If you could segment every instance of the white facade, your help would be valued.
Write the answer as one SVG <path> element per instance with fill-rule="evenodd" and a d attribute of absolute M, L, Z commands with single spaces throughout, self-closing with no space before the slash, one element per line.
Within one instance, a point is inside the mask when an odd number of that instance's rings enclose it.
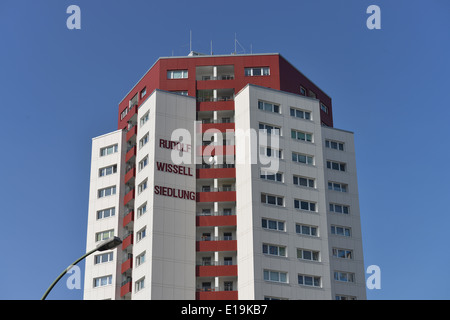
<path fill-rule="evenodd" d="M 114 236 L 123 237 L 122 232 L 120 214 L 123 210 L 120 200 L 124 197 L 123 189 L 119 187 L 123 184 L 125 152 L 124 148 L 125 142 L 125 134 L 121 130 L 97 137 L 92 140 L 91 170 L 90 179 L 89 207 L 87 232 L 86 251 L 93 250 L 105 237 Z M 116 262 L 121 261 L 121 250 L 117 248 L 109 251 L 95 253 L 86 258 L 85 265 L 84 300 L 95 300 L 114 299 L 120 296 L 121 279 L 120 264 Z M 110 168 L 116 166 L 116 170 L 112 169 L 106 173 L 106 168 Z M 112 190 L 102 194 L 102 190 Z M 106 189 L 112 187 L 116 189 Z M 112 230 L 112 234 L 107 233 Z"/>
<path fill-rule="evenodd" d="M 221 288 L 227 283 L 237 290 L 239 299 L 307 299 L 366 298 L 353 133 L 321 126 L 319 100 L 247 84 L 236 96 L 234 112 L 236 156 L 235 162 L 236 179 L 196 180 L 196 166 L 193 161 L 196 109 L 196 98 L 155 90 L 139 108 L 135 122 L 138 127 L 137 134 L 132 143 L 136 145 L 136 152 L 132 159 L 127 161 L 126 133 L 118 131 L 93 139 L 87 250 L 95 246 L 98 233 L 109 230 L 124 240 L 128 234 L 132 234 L 133 244 L 124 249 L 113 249 L 113 261 L 96 264 L 94 255 L 86 260 L 85 299 L 121 299 L 120 288 L 130 280 L 131 290 L 126 299 L 196 299 L 196 290 L 209 281 L 212 287 Z M 238 277 L 222 277 L 202 278 L 196 277 L 196 265 L 205 258 L 219 265 L 225 257 L 237 265 Z M 238 217 L 236 226 L 196 227 L 196 214 L 206 209 L 218 215 L 225 207 Z M 191 193 L 199 192 L 206 182 L 211 189 L 221 190 L 231 185 L 236 194 L 236 203 L 196 202 Z M 218 239 L 229 237 L 237 241 L 237 252 L 196 252 L 196 243 L 206 233 Z M 192 139 L 183 143 L 183 152 L 171 150 L 170 141 L 179 141 L 179 135 L 173 135 L 174 130 L 186 129 Z M 246 135 L 259 137 L 260 127 L 278 134 L 246 144 Z M 186 157 L 177 173 L 162 169 L 164 165 L 174 164 L 176 155 Z M 99 198 L 99 190 L 114 185 L 118 186 L 115 195 Z M 98 220 L 100 210 L 116 207 L 115 216 Z M 117 164 L 117 173 L 100 177 L 99 170 Z M 117 152 L 104 156 L 100 156 L 100 149 L 118 144 Z M 133 221 L 124 227 L 120 218 L 131 212 L 135 215 Z M 136 172 L 132 179 L 123 182 L 125 174 L 134 165 Z M 124 273 L 121 269 L 122 263 L 131 259 L 133 266 Z M 123 198 L 134 189 L 134 198 L 124 205 Z M 104 282 L 95 279 L 110 275 L 112 280 Z"/>
<path fill-rule="evenodd" d="M 354 148 L 352 133 L 321 126 L 319 100 L 251 85 L 247 85 L 236 97 L 236 156 L 246 154 L 244 163 L 238 159 L 236 165 L 238 264 L 239 299 L 333 299 L 337 297 L 365 299 L 365 287 Z M 239 141 L 238 131 L 248 132 L 251 128 L 259 133 L 260 125 L 269 126 L 273 132 L 278 129 L 279 134 L 272 135 L 265 143 L 262 138 L 251 162 L 245 141 Z M 273 149 L 271 154 L 278 149 L 280 153 L 269 159 L 273 162 L 268 166 L 268 158 L 261 154 L 261 146 L 270 145 L 271 137 L 280 141 Z M 271 181 L 261 177 L 261 168 L 269 168 L 278 167 L 278 176 Z M 345 172 L 327 169 L 327 160 L 345 164 Z M 345 185 L 346 193 L 328 189 L 328 182 Z M 344 278 L 344 273 L 352 273 L 352 282 L 335 281 L 335 272 L 340 272 L 340 281 Z M 257 107 L 262 101 L 279 107 L 261 110 Z M 343 150 L 331 148 L 330 141 L 342 143 Z M 347 214 L 330 212 L 330 204 L 340 212 L 345 205 Z M 333 257 L 333 250 L 342 256 L 342 249 L 347 254 L 346 258 Z M 277 203 L 267 203 L 270 195 Z M 325 140 L 329 141 L 330 148 L 325 147 Z M 293 161 L 293 152 L 299 161 Z M 307 157 L 306 163 L 302 163 L 303 157 Z M 350 230 L 347 237 L 344 230 Z M 342 227 L 345 233 L 340 235 Z M 332 225 L 335 233 L 331 234 Z M 262 197 L 267 198 L 265 204 Z"/>

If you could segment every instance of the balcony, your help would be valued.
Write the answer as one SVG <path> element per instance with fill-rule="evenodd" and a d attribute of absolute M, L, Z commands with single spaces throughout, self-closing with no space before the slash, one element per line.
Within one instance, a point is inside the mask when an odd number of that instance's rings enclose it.
<path fill-rule="evenodd" d="M 125 175 L 124 182 L 126 183 L 136 176 L 136 169 L 134 168 L 130 169 Z"/>
<path fill-rule="evenodd" d="M 196 293 L 196 300 L 238 300 L 238 291 L 233 291 L 223 290 L 223 288 L 212 288 L 210 289 L 199 289 Z"/>
<path fill-rule="evenodd" d="M 124 250 L 128 247 L 133 244 L 133 233 L 131 233 L 123 239 L 122 246 L 122 250 Z"/>
<path fill-rule="evenodd" d="M 197 192 L 197 202 L 235 202 L 236 200 L 236 191 L 220 191 L 222 189 L 218 189 L 219 191 L 201 192 Z"/>
<path fill-rule="evenodd" d="M 237 224 L 236 215 L 200 215 L 196 217 L 196 225 L 197 227 L 218 226 L 236 226 Z"/>
<path fill-rule="evenodd" d="M 131 270 L 133 262 L 133 257 L 130 253 L 130 257 L 127 260 L 122 263 L 121 268 L 121 272 L 122 274 L 129 270 Z"/>
<path fill-rule="evenodd" d="M 128 141 L 134 136 L 137 134 L 137 125 L 135 125 L 127 132 L 126 137 L 126 141 Z"/>
<path fill-rule="evenodd" d="M 230 276 L 237 276 L 238 274 L 237 265 L 199 265 L 197 266 L 196 267 L 196 276 L 199 277 L 209 277 Z"/>
<path fill-rule="evenodd" d="M 132 159 L 136 156 L 136 146 L 133 146 L 132 148 L 128 150 L 126 154 L 125 161 L 127 162 Z"/>
<path fill-rule="evenodd" d="M 125 227 L 130 224 L 130 223 L 134 221 L 134 211 L 131 211 L 129 212 L 124 216 L 123 221 L 123 227 Z"/>
<path fill-rule="evenodd" d="M 226 178 L 235 178 L 236 176 L 236 169 L 233 167 L 231 167 L 235 165 L 230 165 L 224 164 L 226 165 L 213 165 L 215 166 L 205 165 L 199 169 L 197 169 L 196 174 L 197 179 L 205 179 Z"/>
<path fill-rule="evenodd" d="M 129 202 L 135 198 L 135 189 L 130 189 L 132 190 L 128 192 L 124 197 L 124 205 L 125 205 Z"/>
<path fill-rule="evenodd" d="M 121 297 L 123 297 L 129 293 L 131 293 L 132 287 L 132 281 L 130 277 L 129 279 L 125 280 L 122 284 L 120 292 Z"/>
<path fill-rule="evenodd" d="M 197 241 L 196 244 L 196 251 L 199 252 L 208 252 L 212 251 L 216 252 L 223 251 L 237 251 L 237 241 L 235 240 L 225 240 L 218 238 L 220 239 L 215 240 L 211 240 Z"/>
<path fill-rule="evenodd" d="M 233 100 L 224 100 L 220 101 L 216 100 L 200 100 L 202 101 L 197 101 L 197 111 L 222 111 L 229 110 L 234 111 L 234 109 L 235 105 Z"/>

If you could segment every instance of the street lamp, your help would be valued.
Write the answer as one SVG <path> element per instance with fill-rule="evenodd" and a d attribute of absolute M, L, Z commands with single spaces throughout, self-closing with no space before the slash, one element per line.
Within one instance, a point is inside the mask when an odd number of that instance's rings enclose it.
<path fill-rule="evenodd" d="M 78 259 L 71 265 L 62 272 L 55 280 L 46 291 L 41 299 L 41 300 L 45 300 L 48 295 L 52 289 L 56 284 L 67 272 L 70 268 L 88 256 L 97 251 L 104 251 L 113 249 L 120 245 L 123 241 L 118 237 L 113 237 L 110 239 L 106 240 L 102 242 L 94 249 L 88 252 Z"/>

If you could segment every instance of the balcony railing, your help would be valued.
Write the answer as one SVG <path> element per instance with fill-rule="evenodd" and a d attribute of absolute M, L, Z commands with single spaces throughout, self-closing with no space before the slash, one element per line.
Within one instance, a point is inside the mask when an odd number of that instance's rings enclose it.
<path fill-rule="evenodd" d="M 198 237 L 197 241 L 228 241 L 233 240 L 233 236 L 232 235 L 230 236 L 202 236 Z"/>
<path fill-rule="evenodd" d="M 199 192 L 223 192 L 232 191 L 236 191 L 236 187 L 234 185 L 232 186 L 221 186 L 217 188 L 205 188 L 207 189 L 200 188 L 196 191 Z"/>
<path fill-rule="evenodd" d="M 229 101 L 233 101 L 234 99 L 234 95 L 232 96 L 221 96 L 216 98 L 212 97 L 197 97 L 197 102 L 212 102 Z"/>
<path fill-rule="evenodd" d="M 216 164 L 212 165 L 208 164 L 199 164 L 198 166 L 197 164 L 197 169 L 216 169 L 231 168 L 235 168 L 235 164 Z"/>
<path fill-rule="evenodd" d="M 215 76 L 211 75 L 203 75 L 202 78 L 197 80 L 198 81 L 202 81 L 219 80 L 234 80 L 234 75 L 231 75 L 226 74 L 222 75 Z"/>
<path fill-rule="evenodd" d="M 234 118 L 232 117 L 228 118 L 225 118 L 213 120 L 214 119 L 200 119 L 197 121 L 201 121 L 203 125 L 204 124 L 213 124 L 230 123 L 234 123 Z"/>
<path fill-rule="evenodd" d="M 196 215 L 199 216 L 231 216 L 236 215 L 236 213 L 232 211 L 231 212 L 227 211 L 222 211 L 214 212 L 212 211 L 208 213 L 209 212 L 205 212 L 201 211 L 203 212 L 196 212 Z"/>

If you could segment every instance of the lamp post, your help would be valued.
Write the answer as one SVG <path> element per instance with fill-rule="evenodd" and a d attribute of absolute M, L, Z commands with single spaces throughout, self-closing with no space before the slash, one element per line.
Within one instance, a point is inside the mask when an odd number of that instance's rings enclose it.
<path fill-rule="evenodd" d="M 101 243 L 94 249 L 86 253 L 78 259 L 67 268 L 57 277 L 46 291 L 42 297 L 41 300 L 45 300 L 48 295 L 52 289 L 56 284 L 67 272 L 70 268 L 88 256 L 97 251 L 104 251 L 113 249 L 120 245 L 123 241 L 118 237 L 113 237 L 113 238 L 106 240 Z"/>

